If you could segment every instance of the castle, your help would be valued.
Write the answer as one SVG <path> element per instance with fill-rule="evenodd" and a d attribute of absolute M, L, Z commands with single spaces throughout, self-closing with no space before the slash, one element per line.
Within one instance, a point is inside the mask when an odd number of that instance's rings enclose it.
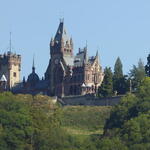
<path fill-rule="evenodd" d="M 0 89 L 3 90 L 1 89 L 9 90 L 13 88 L 16 84 L 20 82 L 20 78 L 21 64 L 21 56 L 19 55 L 14 54 L 10 51 L 8 51 L 6 55 L 6 52 L 4 55 L 0 55 Z"/>
<path fill-rule="evenodd" d="M 88 50 L 86 45 L 83 49 L 79 49 L 78 53 L 74 57 L 73 48 L 73 40 L 69 36 L 64 26 L 64 21 L 60 19 L 60 23 L 54 38 L 51 38 L 50 45 L 50 58 L 48 66 L 44 76 L 41 80 L 37 74 L 36 75 L 34 62 L 33 60 L 32 72 L 25 81 L 25 77 L 21 83 L 20 80 L 20 69 L 21 59 L 20 55 L 16 55 L 9 52 L 6 54 L 0 56 L 0 82 L 1 88 L 11 89 L 15 93 L 22 93 L 37 94 L 39 93 L 54 96 L 62 97 L 72 95 L 81 95 L 92 94 L 96 93 L 98 88 L 101 84 L 104 76 L 101 65 L 99 60 L 98 51 L 97 51 L 95 56 L 91 57 L 88 57 Z"/>

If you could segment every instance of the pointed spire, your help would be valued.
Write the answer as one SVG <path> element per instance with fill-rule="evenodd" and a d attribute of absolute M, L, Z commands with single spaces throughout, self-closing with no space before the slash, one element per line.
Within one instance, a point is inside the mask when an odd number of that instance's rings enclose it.
<path fill-rule="evenodd" d="M 98 51 L 97 49 L 96 56 L 94 57 L 98 58 L 98 54 L 99 56 Z"/>
<path fill-rule="evenodd" d="M 87 48 L 87 43 L 86 41 L 86 46 L 84 48 L 84 63 L 87 63 L 88 59 Z"/>
<path fill-rule="evenodd" d="M 98 49 L 96 53 L 95 60 L 97 60 L 99 64 L 100 62 L 99 54 Z"/>
<path fill-rule="evenodd" d="M 88 47 L 88 43 L 86 39 L 86 49 Z"/>
<path fill-rule="evenodd" d="M 53 42 L 51 39 L 50 47 L 51 55 L 58 53 L 64 56 L 73 56 L 73 44 L 72 37 L 71 39 L 69 35 L 68 37 L 67 31 L 64 26 L 64 19 L 61 19 L 59 25 L 55 36 Z"/>
<path fill-rule="evenodd" d="M 23 79 L 23 83 L 25 83 L 26 82 L 25 77 L 24 75 Z"/>
<path fill-rule="evenodd" d="M 73 48 L 73 41 L 71 36 L 70 40 L 70 44 Z"/>
<path fill-rule="evenodd" d="M 10 53 L 12 49 L 11 38 L 11 31 L 10 33 L 10 42 L 9 40 L 10 44 L 10 48 L 9 46 L 10 50 L 9 48 Z"/>
<path fill-rule="evenodd" d="M 33 57 L 33 63 L 32 68 L 32 72 L 35 73 L 35 68 L 34 59 L 34 55 Z"/>
<path fill-rule="evenodd" d="M 64 23 L 64 18 L 60 18 L 60 23 Z"/>
<path fill-rule="evenodd" d="M 62 40 L 64 45 L 65 44 L 66 44 L 67 41 L 70 41 L 70 39 L 68 35 L 67 36 L 67 32 L 64 26 L 64 19 L 60 19 L 60 23 L 55 36 L 54 41 L 56 43 L 62 44 Z"/>

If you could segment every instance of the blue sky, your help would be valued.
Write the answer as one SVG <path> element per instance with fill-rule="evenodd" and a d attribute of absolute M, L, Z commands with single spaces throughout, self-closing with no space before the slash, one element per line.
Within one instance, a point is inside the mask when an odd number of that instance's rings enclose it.
<path fill-rule="evenodd" d="M 55 35 L 59 22 L 59 17 L 64 17 L 65 21 L 65 25 L 74 42 L 74 52 L 76 53 L 79 47 L 84 47 L 87 39 L 89 55 L 95 55 L 97 49 L 99 50 L 102 67 L 108 66 L 113 67 L 117 57 L 119 56 L 122 60 L 124 73 L 128 73 L 134 63 L 136 65 L 140 57 L 146 64 L 146 58 L 150 51 L 150 0 L 0 0 L 0 53 L 3 53 L 7 51 L 9 47 L 9 32 L 12 31 L 12 43 L 13 51 L 22 55 L 22 67 L 21 76 L 27 76 L 31 71 L 33 55 L 35 55 L 36 72 L 37 72 L 41 78 L 43 76 L 49 61 L 49 42 L 51 37 Z"/>

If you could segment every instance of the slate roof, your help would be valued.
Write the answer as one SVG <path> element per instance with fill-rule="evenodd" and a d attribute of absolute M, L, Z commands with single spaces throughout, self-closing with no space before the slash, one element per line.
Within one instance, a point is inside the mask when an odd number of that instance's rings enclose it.
<path fill-rule="evenodd" d="M 27 81 L 33 83 L 31 82 L 35 82 L 35 83 L 39 81 L 39 76 L 34 72 L 32 72 L 28 77 Z"/>
<path fill-rule="evenodd" d="M 66 56 L 63 57 L 67 65 L 72 66 L 74 65 L 74 57 Z"/>
<path fill-rule="evenodd" d="M 84 62 L 87 62 L 88 58 L 87 53 L 87 48 L 83 48 L 85 49 L 79 49 L 79 51 L 75 57 L 74 61 L 74 65 L 77 67 L 78 66 L 83 66 Z"/>
<path fill-rule="evenodd" d="M 35 72 L 35 70 L 34 59 L 33 60 L 32 73 L 29 75 L 27 81 L 31 83 L 35 83 L 39 81 L 39 77 Z"/>
<path fill-rule="evenodd" d="M 64 26 L 64 22 L 62 21 L 61 21 L 57 30 L 54 40 L 56 42 L 61 42 L 62 38 L 65 44 L 68 40 L 69 43 L 70 37 L 68 35 L 66 30 Z"/>
<path fill-rule="evenodd" d="M 45 80 L 41 80 L 36 84 L 35 88 L 38 89 L 47 89 L 49 85 L 49 81 Z"/>

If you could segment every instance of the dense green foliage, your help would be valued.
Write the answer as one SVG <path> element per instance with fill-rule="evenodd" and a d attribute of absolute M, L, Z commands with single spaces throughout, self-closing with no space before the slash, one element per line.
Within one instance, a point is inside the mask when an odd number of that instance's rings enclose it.
<path fill-rule="evenodd" d="M 111 68 L 106 67 L 104 70 L 104 77 L 103 81 L 101 85 L 98 89 L 98 91 L 97 95 L 100 97 L 110 97 L 114 95 L 121 95 L 125 94 L 130 91 L 130 80 L 131 76 L 133 76 L 133 70 L 131 74 L 130 72 L 130 79 L 129 76 L 127 75 L 123 75 L 123 71 L 122 68 L 123 66 L 121 61 L 119 57 L 118 57 L 115 63 L 114 69 L 114 73 L 112 73 Z M 140 76 L 142 75 L 141 70 L 141 63 L 139 63 L 139 67 L 138 69 L 139 69 L 137 74 L 139 75 L 137 76 Z M 138 80 L 138 82 L 141 78 L 139 77 Z"/>
<path fill-rule="evenodd" d="M 118 79 L 116 78 L 122 78 L 123 76 L 123 69 L 122 71 L 123 66 L 120 58 L 118 57 L 115 63 L 114 70 L 114 78 Z"/>
<path fill-rule="evenodd" d="M 69 146 L 68 141 L 69 137 L 64 130 L 60 128 L 61 116 L 60 108 L 56 105 L 53 104 L 51 99 L 49 97 L 43 96 L 37 96 L 33 97 L 29 95 L 19 95 L 15 96 L 10 93 L 2 93 L 0 96 L 0 149 L 5 150 L 48 150 L 52 149 L 54 150 L 65 149 Z"/>
<path fill-rule="evenodd" d="M 6 93 L 6 95 L 1 94 L 0 97 L 0 142 L 0 149 L 4 149 L 2 150 L 9 149 L 23 149 L 29 147 L 31 143 L 31 139 L 33 132 L 32 124 L 32 120 L 30 115 L 30 111 L 27 106 L 17 100 L 16 99 L 14 95 L 13 97 L 10 93 Z"/>
<path fill-rule="evenodd" d="M 108 69 L 107 66 L 104 70 L 104 74 L 105 74 L 102 84 L 99 88 L 98 91 L 98 96 L 101 97 L 109 97 L 113 95 L 113 74 L 110 67 Z"/>
<path fill-rule="evenodd" d="M 115 63 L 114 69 L 113 82 L 113 90 L 115 94 L 117 91 L 117 94 L 125 94 L 129 89 L 127 76 L 124 76 L 123 73 L 123 69 L 122 71 L 123 66 L 121 61 L 119 57 L 118 57 Z"/>
<path fill-rule="evenodd" d="M 146 74 L 145 73 L 145 69 L 144 64 L 140 58 L 137 66 L 135 65 L 133 65 L 133 67 L 130 71 L 129 75 L 131 80 L 132 91 L 136 91 L 136 90 L 140 84 L 141 81 L 145 78 Z"/>
<path fill-rule="evenodd" d="M 50 97 L 38 95 L 33 97 L 30 95 L 14 95 L 10 93 L 4 93 L 0 94 L 0 149 L 5 150 L 86 150 L 150 150 L 150 82 L 150 78 L 148 77 L 143 79 L 138 88 L 136 93 L 134 94 L 129 93 L 123 97 L 119 104 L 113 107 L 83 106 L 67 106 L 63 108 L 56 103 L 55 105 Z M 104 126 L 104 131 L 103 135 L 100 135 L 101 131 Z"/>
<path fill-rule="evenodd" d="M 91 150 L 97 149 L 96 146 L 99 140 L 99 134 L 102 133 L 106 118 L 108 118 L 110 113 L 110 107 L 94 107 L 86 106 L 88 107 L 81 106 L 71 107 L 65 107 L 63 108 L 57 104 L 54 104 L 51 98 L 46 96 L 39 95 L 35 96 L 27 95 L 15 95 L 6 92 L 0 94 L 0 149 L 5 150 L 72 150 L 82 150 L 87 149 Z"/>
<path fill-rule="evenodd" d="M 112 111 L 110 117 L 107 121 L 105 127 L 105 138 L 109 138 L 111 141 L 115 135 L 120 141 L 120 142 L 124 144 L 124 147 L 133 150 L 137 150 L 135 149 L 142 150 L 149 150 L 150 148 L 150 119 L 149 121 L 150 115 L 150 78 L 145 78 L 141 83 L 135 95 L 131 94 L 127 94 L 122 100 L 119 105 L 115 106 L 115 107 Z"/>
<path fill-rule="evenodd" d="M 145 71 L 147 76 L 150 77 L 150 53 L 147 58 L 147 63 L 145 67 Z"/>

